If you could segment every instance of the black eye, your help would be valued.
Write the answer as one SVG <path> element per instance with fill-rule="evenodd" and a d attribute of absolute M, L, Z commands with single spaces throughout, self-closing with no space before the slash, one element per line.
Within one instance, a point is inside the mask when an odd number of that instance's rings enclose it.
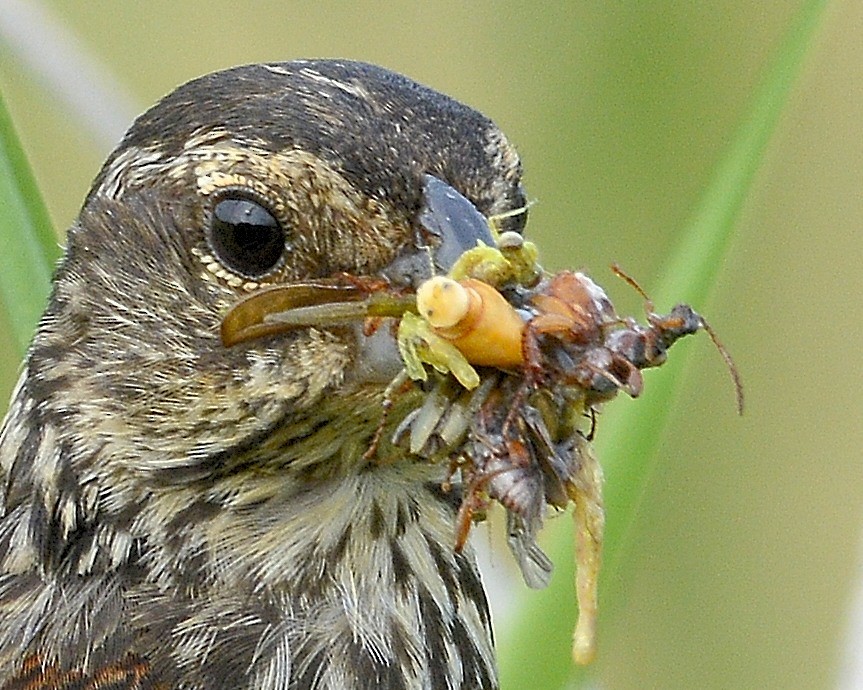
<path fill-rule="evenodd" d="M 262 277 L 278 265 L 285 250 L 285 232 L 272 213 L 259 202 L 242 194 L 236 193 L 222 198 L 215 204 L 210 221 L 209 234 L 211 247 L 217 258 L 228 268 L 234 272 L 250 278 Z"/>

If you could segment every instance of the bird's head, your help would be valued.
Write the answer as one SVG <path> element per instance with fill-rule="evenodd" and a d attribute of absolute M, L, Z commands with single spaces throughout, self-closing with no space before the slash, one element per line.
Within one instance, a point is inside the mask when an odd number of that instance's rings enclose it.
<path fill-rule="evenodd" d="M 139 118 L 100 172 L 72 229 L 49 303 L 32 346 L 0 441 L 6 513 L 30 512 L 29 518 L 15 520 L 34 548 L 18 555 L 24 568 L 31 558 L 66 561 L 81 573 L 98 561 L 121 561 L 136 546 L 133 526 L 143 512 L 159 510 L 163 521 L 177 514 L 234 499 L 252 505 L 307 481 L 322 481 L 357 471 L 380 416 L 381 391 L 400 364 L 388 326 L 371 338 L 358 324 L 265 330 L 228 347 L 223 340 L 224 320 L 255 295 L 282 295 L 281 287 L 355 278 L 381 280 L 410 291 L 416 269 L 452 240 L 435 236 L 420 221 L 432 186 L 455 189 L 487 216 L 524 206 L 518 156 L 496 125 L 472 109 L 393 73 L 369 65 L 335 61 L 308 61 L 241 67 L 206 76 L 182 86 Z M 255 309 L 267 316 L 284 308 L 282 301 L 255 297 Z M 523 215 L 504 221 L 519 230 Z"/>

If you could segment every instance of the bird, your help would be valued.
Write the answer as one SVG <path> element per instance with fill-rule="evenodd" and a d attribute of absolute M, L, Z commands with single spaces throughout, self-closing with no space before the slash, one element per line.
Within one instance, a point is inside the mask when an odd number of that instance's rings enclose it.
<path fill-rule="evenodd" d="M 453 238 L 431 231 L 420 221 L 441 189 L 468 200 L 483 216 L 501 216 L 501 230 L 521 232 L 525 221 L 521 163 L 514 146 L 491 120 L 466 105 L 379 66 L 344 60 L 302 60 L 235 67 L 197 78 L 177 88 L 136 120 L 98 173 L 68 234 L 48 302 L 24 361 L 0 436 L 0 688 L 370 690 L 492 690 L 499 687 L 488 601 L 471 547 L 453 549 L 459 490 L 443 486 L 448 468 L 411 457 L 378 431 L 387 384 L 401 365 L 388 320 L 251 329 L 227 344 L 223 333 L 232 314 L 276 323 L 285 299 L 340 303 L 342 293 L 380 283 L 410 291 L 437 258 L 476 244 L 478 229 L 456 227 Z M 376 453 L 367 452 L 377 435 L 384 439 Z"/>

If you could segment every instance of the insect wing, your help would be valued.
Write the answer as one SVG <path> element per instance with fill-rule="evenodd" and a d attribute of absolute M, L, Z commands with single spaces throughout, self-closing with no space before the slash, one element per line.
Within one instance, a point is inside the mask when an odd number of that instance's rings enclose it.
<path fill-rule="evenodd" d="M 507 539 L 510 549 L 518 564 L 524 580 L 528 587 L 535 589 L 543 589 L 548 586 L 554 569 L 553 563 L 540 547 L 536 541 L 534 530 L 530 530 L 521 516 L 507 510 Z"/>

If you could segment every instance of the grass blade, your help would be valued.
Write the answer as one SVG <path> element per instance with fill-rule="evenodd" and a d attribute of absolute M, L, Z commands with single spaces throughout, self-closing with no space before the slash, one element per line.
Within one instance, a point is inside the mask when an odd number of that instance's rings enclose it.
<path fill-rule="evenodd" d="M 60 253 L 57 241 L 41 196 L 4 104 L 0 97 L 0 235 L 3 239 L 4 250 L 0 253 L 0 299 L 7 332 L 11 333 L 16 348 L 15 359 L 20 359 L 27 347 L 49 291 L 53 266 Z"/>
<path fill-rule="evenodd" d="M 704 304 L 717 276 L 734 233 L 735 224 L 826 5 L 826 0 L 812 0 L 804 5 L 781 48 L 774 67 L 755 94 L 753 104 L 709 184 L 699 206 L 671 256 L 659 287 L 651 291 L 660 311 L 670 306 L 672 300 L 688 302 L 698 307 Z M 678 362 L 650 378 L 651 406 L 614 404 L 603 417 L 598 451 L 607 473 L 605 496 L 607 515 L 601 617 L 609 618 L 621 598 L 608 574 L 620 557 L 627 527 L 631 523 L 644 482 L 655 460 L 655 452 L 672 407 L 682 370 Z M 567 626 L 560 623 L 561 611 L 574 599 L 571 522 L 561 519 L 549 525 L 547 547 L 557 567 L 551 586 L 541 594 L 529 593 L 522 595 L 519 610 L 502 637 L 501 676 L 504 690 L 535 687 L 538 660 L 544 660 L 544 689 L 584 686 L 590 672 L 574 669 L 568 664 L 572 615 Z"/>

